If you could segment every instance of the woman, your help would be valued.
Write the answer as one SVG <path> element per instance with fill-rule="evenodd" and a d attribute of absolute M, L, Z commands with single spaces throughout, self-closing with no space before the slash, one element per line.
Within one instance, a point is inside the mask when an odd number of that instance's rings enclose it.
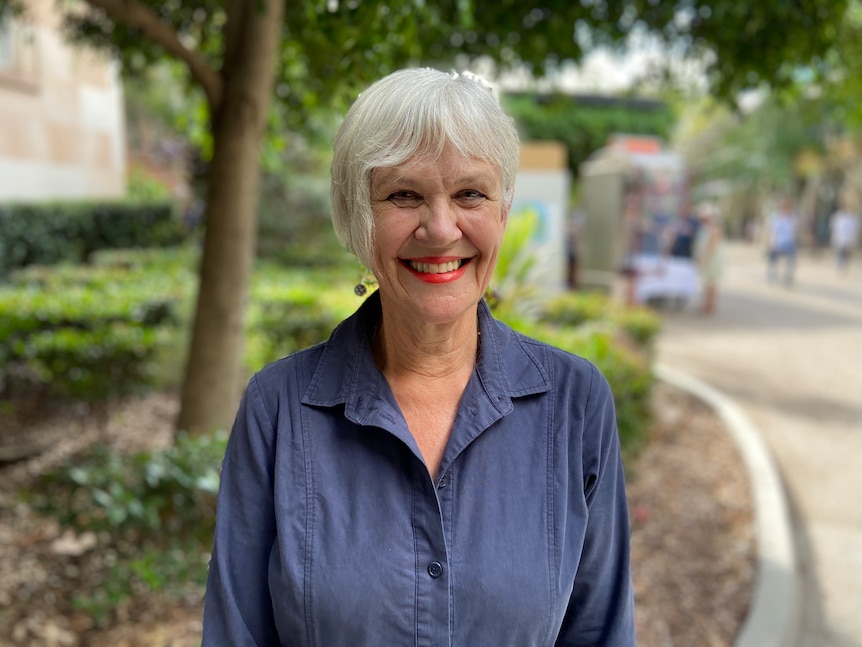
<path fill-rule="evenodd" d="M 856 248 L 859 230 L 859 216 L 845 204 L 833 213 L 829 221 L 830 237 L 830 243 L 835 254 L 837 269 L 841 272 L 847 271 L 852 251 Z"/>
<path fill-rule="evenodd" d="M 788 197 L 784 197 L 779 200 L 777 211 L 772 212 L 767 220 L 766 240 L 768 265 L 767 270 L 767 280 L 772 281 L 778 280 L 778 265 L 783 257 L 785 265 L 783 275 L 783 282 L 788 286 L 793 285 L 796 262 L 798 218 L 793 199 Z"/>
<path fill-rule="evenodd" d="M 612 397 L 605 379 L 587 361 L 522 336 L 492 318 L 482 298 L 492 274 L 511 205 L 519 152 L 517 132 L 490 89 L 473 76 L 410 68 L 375 82 L 354 104 L 335 138 L 332 171 L 333 221 L 341 240 L 374 274 L 380 288 L 323 343 L 264 367 L 249 383 L 233 429 L 223 467 L 216 533 L 205 604 L 203 645 L 380 646 L 417 645 L 493 646 L 572 645 L 634 646 L 628 519 Z"/>
<path fill-rule="evenodd" d="M 722 248 L 723 232 L 718 220 L 719 216 L 718 209 L 714 205 L 708 204 L 700 207 L 698 214 L 700 224 L 695 238 L 693 254 L 699 269 L 703 287 L 703 292 L 700 313 L 708 316 L 714 314 L 717 301 L 718 284 L 723 270 L 723 252 Z"/>

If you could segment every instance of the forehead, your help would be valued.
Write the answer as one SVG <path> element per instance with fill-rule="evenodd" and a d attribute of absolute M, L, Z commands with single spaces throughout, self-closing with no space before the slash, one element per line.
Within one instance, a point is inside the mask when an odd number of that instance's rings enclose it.
<path fill-rule="evenodd" d="M 380 184 L 386 182 L 403 182 L 416 183 L 427 180 L 441 180 L 448 183 L 467 181 L 497 182 L 501 180 L 499 168 L 488 161 L 463 155 L 448 147 L 440 154 L 419 153 L 397 165 L 375 169 L 372 174 L 372 184 Z"/>

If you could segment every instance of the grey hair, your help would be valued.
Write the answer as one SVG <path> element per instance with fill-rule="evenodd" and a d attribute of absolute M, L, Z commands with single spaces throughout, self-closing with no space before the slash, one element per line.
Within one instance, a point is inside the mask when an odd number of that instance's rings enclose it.
<path fill-rule="evenodd" d="M 436 158 L 449 144 L 461 155 L 491 163 L 500 170 L 505 209 L 511 205 L 519 160 L 519 138 L 513 119 L 504 112 L 492 87 L 479 76 L 469 73 L 446 73 L 428 68 L 411 68 L 395 72 L 375 82 L 360 95 L 349 110 L 334 140 L 331 173 L 332 218 L 335 231 L 344 246 L 358 257 L 366 267 L 373 269 L 374 222 L 371 207 L 371 177 L 374 169 L 398 166 L 417 154 Z"/>

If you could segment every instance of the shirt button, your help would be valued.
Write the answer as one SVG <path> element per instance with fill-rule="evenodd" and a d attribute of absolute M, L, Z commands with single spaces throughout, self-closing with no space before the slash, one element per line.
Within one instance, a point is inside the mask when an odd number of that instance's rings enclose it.
<path fill-rule="evenodd" d="M 446 475 L 444 475 L 439 479 L 438 484 L 438 488 L 440 489 L 445 488 L 448 484 L 448 480 Z"/>
<path fill-rule="evenodd" d="M 441 576 L 443 572 L 443 565 L 436 561 L 432 561 L 428 566 L 428 571 L 429 575 L 433 578 L 437 578 Z"/>

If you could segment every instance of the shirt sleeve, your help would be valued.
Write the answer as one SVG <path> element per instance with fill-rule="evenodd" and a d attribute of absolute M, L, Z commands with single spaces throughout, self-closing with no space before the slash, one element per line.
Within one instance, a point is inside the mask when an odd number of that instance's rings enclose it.
<path fill-rule="evenodd" d="M 623 471 L 613 398 L 607 382 L 595 368 L 586 409 L 583 446 L 584 492 L 588 508 L 587 526 L 582 553 L 569 603 L 556 644 L 560 647 L 635 647 L 634 609 L 630 565 L 630 529 Z"/>
<path fill-rule="evenodd" d="M 252 378 L 243 397 L 232 429 L 223 463 L 218 499 L 215 534 L 205 596 L 202 647 L 259 647 L 278 644 L 267 577 L 269 560 L 275 536 L 273 485 L 274 459 L 274 426 L 266 411 L 257 382 Z"/>

